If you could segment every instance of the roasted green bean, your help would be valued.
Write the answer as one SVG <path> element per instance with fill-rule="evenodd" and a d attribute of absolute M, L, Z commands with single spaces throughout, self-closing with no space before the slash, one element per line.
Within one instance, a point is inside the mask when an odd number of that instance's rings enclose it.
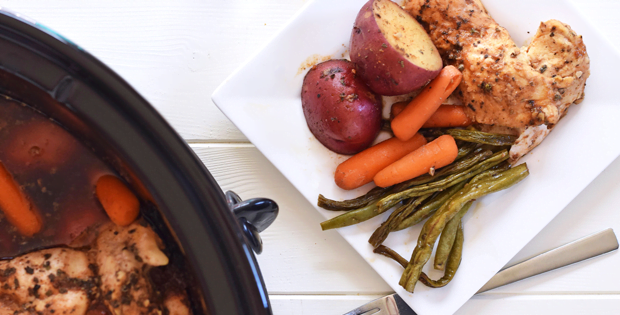
<path fill-rule="evenodd" d="M 322 208 L 328 210 L 340 211 L 353 210 L 361 208 L 368 205 L 371 202 L 377 200 L 390 191 L 390 188 L 375 187 L 369 191 L 365 194 L 361 196 L 354 199 L 347 200 L 341 201 L 337 201 L 329 199 L 320 194 L 319 196 L 317 205 Z"/>
<path fill-rule="evenodd" d="M 503 172 L 509 169 L 510 168 L 508 163 L 504 162 L 486 171 L 482 172 L 474 177 L 470 180 L 470 183 L 474 183 L 494 177 L 498 176 Z"/>
<path fill-rule="evenodd" d="M 492 177 L 474 184 L 467 185 L 456 194 L 427 220 L 423 227 L 418 240 L 417 245 L 413 252 L 412 257 L 399 282 L 408 292 L 413 292 L 420 275 L 422 268 L 429 259 L 435 242 L 443 230 L 448 221 L 452 219 L 465 203 L 491 193 L 505 189 L 519 182 L 529 174 L 526 164 L 521 164 L 500 174 L 496 177 Z"/>
<path fill-rule="evenodd" d="M 450 135 L 456 139 L 465 141 L 470 142 L 500 146 L 513 145 L 517 138 L 518 137 L 513 135 L 497 134 L 489 133 L 478 131 L 473 130 L 457 129 L 450 129 L 445 132 Z"/>
<path fill-rule="evenodd" d="M 463 228 L 461 222 L 457 227 L 457 231 L 453 246 L 452 246 L 448 260 L 446 265 L 446 269 L 443 277 L 438 280 L 433 280 L 429 277 L 423 272 L 421 274 L 419 280 L 424 284 L 429 287 L 436 288 L 442 287 L 446 285 L 451 281 L 459 267 L 462 257 L 462 252 L 463 248 L 464 238 Z"/>
<path fill-rule="evenodd" d="M 321 223 L 322 230 L 327 230 L 332 229 L 339 228 L 352 225 L 368 220 L 381 213 L 378 209 L 376 203 L 373 203 L 361 208 L 349 211 L 333 218 L 325 221 Z"/>
<path fill-rule="evenodd" d="M 458 154 L 455 160 L 457 161 L 466 156 L 475 150 L 477 145 L 476 143 L 466 142 L 462 145 L 459 145 L 458 150 Z"/>
<path fill-rule="evenodd" d="M 399 202 L 405 199 L 443 190 L 458 183 L 465 181 L 494 166 L 508 159 L 508 153 L 506 150 L 502 150 L 484 161 L 475 165 L 464 171 L 447 176 L 439 180 L 422 185 L 417 186 L 397 193 L 391 194 L 379 200 L 377 204 L 379 211 L 384 211 L 390 208 Z"/>
<path fill-rule="evenodd" d="M 415 211 L 418 206 L 425 200 L 429 198 L 433 194 L 426 194 L 428 195 L 423 195 L 411 201 L 407 205 L 397 208 L 388 218 L 388 219 L 379 226 L 370 237 L 369 242 L 373 247 L 377 247 L 388 237 L 389 233 L 395 229 L 400 223 L 404 218 L 408 217 L 411 213 Z"/>
<path fill-rule="evenodd" d="M 388 247 L 387 247 L 383 245 L 379 245 L 378 247 L 373 250 L 373 252 L 381 255 L 385 256 L 394 260 L 398 263 L 404 268 L 408 265 L 408 261 L 396 252 Z"/>
<path fill-rule="evenodd" d="M 457 231 L 461 223 L 462 217 L 466 214 L 470 207 L 473 202 L 472 200 L 464 205 L 462 209 L 448 222 L 442 232 L 438 243 L 434 261 L 434 268 L 438 270 L 444 270 L 445 266 L 450 254 L 457 235 Z"/>
<path fill-rule="evenodd" d="M 354 199 L 339 201 L 329 199 L 320 194 L 318 198 L 317 206 L 327 210 L 342 211 L 355 210 L 366 206 L 370 203 L 386 196 L 391 192 L 396 192 L 404 190 L 416 185 L 427 183 L 440 178 L 443 176 L 462 171 L 470 167 L 492 155 L 492 152 L 488 150 L 473 150 L 471 154 L 463 159 L 452 164 L 437 171 L 434 176 L 424 175 L 406 182 L 390 187 L 383 188 L 381 187 L 375 187 L 363 195 Z"/>
<path fill-rule="evenodd" d="M 417 224 L 427 218 L 431 215 L 456 193 L 463 188 L 466 182 L 461 182 L 439 193 L 425 204 L 418 210 L 409 216 L 403 219 L 397 227 L 392 231 L 398 231 L 409 227 Z"/>

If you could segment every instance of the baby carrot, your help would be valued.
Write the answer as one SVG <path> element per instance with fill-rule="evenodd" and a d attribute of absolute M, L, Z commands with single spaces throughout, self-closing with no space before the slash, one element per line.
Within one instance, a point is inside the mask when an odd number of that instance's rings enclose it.
<path fill-rule="evenodd" d="M 140 206 L 139 200 L 137 198 L 129 188 L 119 179 L 112 175 L 104 175 L 98 179 L 96 186 L 96 194 L 102 206 L 112 221 L 116 224 L 122 226 L 126 226 L 135 221 L 139 214 Z"/>
<path fill-rule="evenodd" d="M 376 174 L 373 180 L 377 186 L 386 187 L 411 179 L 429 172 L 433 169 L 438 169 L 451 163 L 455 160 L 458 154 L 458 149 L 454 139 L 448 135 L 444 135 L 410 153 L 399 160 L 391 164 Z"/>
<path fill-rule="evenodd" d="M 393 132 L 395 136 L 404 141 L 413 137 L 423 125 L 447 98 L 460 83 L 462 75 L 454 66 L 446 66 L 441 70 L 440 74 L 425 87 L 423 91 L 409 103 L 405 109 L 392 121 L 391 126 Z"/>
<path fill-rule="evenodd" d="M 390 120 L 392 120 L 399 114 L 400 114 L 409 103 L 410 102 L 404 101 L 400 102 L 397 102 L 392 105 L 390 111 Z"/>
<path fill-rule="evenodd" d="M 471 119 L 466 115 L 464 109 L 463 111 L 463 106 L 455 105 L 441 105 L 431 116 L 424 124 L 421 128 L 430 128 L 453 127 L 463 127 L 471 125 L 472 123 Z"/>
<path fill-rule="evenodd" d="M 37 211 L 27 198 L 6 168 L 0 162 L 0 207 L 8 221 L 17 228 L 22 235 L 31 236 L 39 232 L 42 227 L 42 221 L 40 216 Z"/>
<path fill-rule="evenodd" d="M 363 151 L 353 156 L 339 165 L 336 170 L 335 175 L 335 182 L 340 188 L 348 190 L 354 189 L 362 186 L 372 181 L 374 176 L 384 168 L 411 152 L 419 148 L 427 143 L 426 139 L 421 134 L 417 134 L 408 141 L 402 141 L 397 138 L 390 138 Z"/>

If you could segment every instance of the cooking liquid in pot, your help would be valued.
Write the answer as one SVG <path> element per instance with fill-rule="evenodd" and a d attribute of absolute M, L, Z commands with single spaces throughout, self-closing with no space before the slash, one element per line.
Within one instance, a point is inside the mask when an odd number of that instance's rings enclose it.
<path fill-rule="evenodd" d="M 32 237 L 23 237 L 0 211 L 0 258 L 6 258 L 36 249 L 59 245 L 67 245 L 89 227 L 110 221 L 94 194 L 96 181 L 101 175 L 114 174 L 112 170 L 95 156 L 93 152 L 86 147 L 61 127 L 33 109 L 3 96 L 0 100 L 0 161 L 20 186 L 38 212 L 43 223 L 43 229 Z"/>
<path fill-rule="evenodd" d="M 88 148 L 61 127 L 34 109 L 0 94 L 0 163 L 11 175 L 42 220 L 42 230 L 31 236 L 23 236 L 0 210 L 0 315 L 9 308 L 11 314 L 25 310 L 27 314 L 65 314 L 110 315 L 114 313 L 192 315 L 186 292 L 189 281 L 183 257 L 169 236 L 165 236 L 163 241 L 154 233 L 147 221 L 159 226 L 155 208 L 149 212 L 147 220 L 141 219 L 123 228 L 111 222 L 96 195 L 96 183 L 101 176 L 115 173 Z M 66 268 L 73 269 L 85 264 L 91 274 L 87 277 L 68 279 Z M 65 257 L 66 253 L 80 257 L 88 257 L 88 261 Z M 65 294 L 82 294 L 79 299 Z M 27 291 L 26 301 L 20 294 Z M 157 231 L 164 233 L 160 226 Z M 64 263 L 65 267 L 56 269 Z"/>

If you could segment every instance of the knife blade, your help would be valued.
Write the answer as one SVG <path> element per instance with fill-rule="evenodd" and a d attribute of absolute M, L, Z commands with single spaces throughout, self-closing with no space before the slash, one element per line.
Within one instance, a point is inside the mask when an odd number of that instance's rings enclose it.
<path fill-rule="evenodd" d="M 576 263 L 617 249 L 619 245 L 614 230 L 610 228 L 605 230 L 586 236 L 538 255 L 509 267 L 500 271 L 487 282 L 477 293 L 481 293 L 498 287 L 549 271 Z"/>
<path fill-rule="evenodd" d="M 511 283 L 588 259 L 616 250 L 619 246 L 617 238 L 612 228 L 608 229 L 586 236 L 553 249 L 506 268 L 500 271 L 487 282 L 476 294 L 480 293 Z M 402 299 L 398 294 L 394 293 L 370 302 L 343 315 L 417 315 Z"/>

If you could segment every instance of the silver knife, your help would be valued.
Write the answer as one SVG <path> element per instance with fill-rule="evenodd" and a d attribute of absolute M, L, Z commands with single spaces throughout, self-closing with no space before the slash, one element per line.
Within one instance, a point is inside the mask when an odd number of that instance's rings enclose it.
<path fill-rule="evenodd" d="M 476 294 L 480 293 L 511 283 L 533 276 L 616 250 L 619 246 L 614 230 L 610 228 L 584 237 L 548 251 L 504 269 L 499 272 L 488 281 Z M 416 315 L 416 313 L 395 293 L 376 300 L 375 300 L 343 315 Z"/>

